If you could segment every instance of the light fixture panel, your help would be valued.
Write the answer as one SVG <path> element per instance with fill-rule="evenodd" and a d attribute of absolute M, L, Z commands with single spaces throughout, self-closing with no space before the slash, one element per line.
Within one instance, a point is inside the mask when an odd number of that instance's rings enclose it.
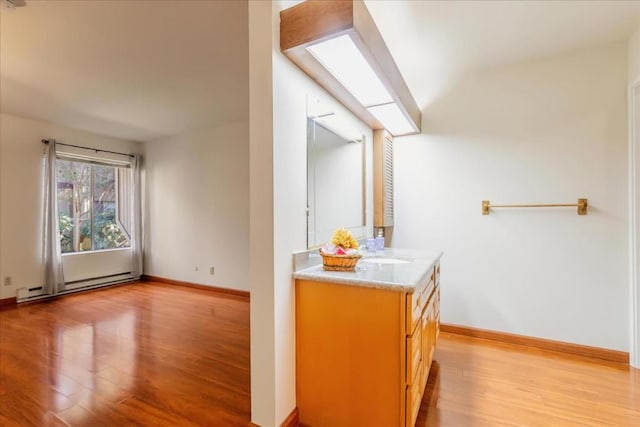
<path fill-rule="evenodd" d="M 343 35 L 338 37 L 309 46 L 307 49 L 341 84 L 365 107 L 393 102 L 392 97 L 355 44 L 349 35 Z"/>
<path fill-rule="evenodd" d="M 374 106 L 367 109 L 373 116 L 381 122 L 385 129 L 394 136 L 403 135 L 416 132 L 417 131 L 402 112 L 396 103 L 392 102 L 387 104 Z"/>
<path fill-rule="evenodd" d="M 399 70 L 364 1 L 360 0 L 321 1 L 308 0 L 299 3 L 280 12 L 280 48 L 283 53 L 363 122 L 373 129 L 387 128 L 389 132 L 396 135 L 421 132 L 421 112 Z"/>

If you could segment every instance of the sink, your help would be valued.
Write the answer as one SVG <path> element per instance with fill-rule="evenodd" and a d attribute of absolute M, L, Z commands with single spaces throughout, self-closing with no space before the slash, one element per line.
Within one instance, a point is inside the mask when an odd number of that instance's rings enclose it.
<path fill-rule="evenodd" d="M 377 264 L 403 264 L 410 263 L 411 261 L 403 259 L 397 258 L 375 257 L 371 257 L 373 258 L 363 258 L 360 262 L 372 263 Z"/>

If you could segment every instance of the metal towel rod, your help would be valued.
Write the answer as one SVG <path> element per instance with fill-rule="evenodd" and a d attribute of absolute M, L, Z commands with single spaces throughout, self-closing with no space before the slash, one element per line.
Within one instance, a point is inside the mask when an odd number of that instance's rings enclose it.
<path fill-rule="evenodd" d="M 575 204 L 504 204 L 500 205 L 496 204 L 492 204 L 487 200 L 482 200 L 482 215 L 490 215 L 490 208 L 543 208 L 566 207 L 577 207 L 577 215 L 587 215 L 588 203 L 588 199 L 584 198 L 579 198 Z"/>

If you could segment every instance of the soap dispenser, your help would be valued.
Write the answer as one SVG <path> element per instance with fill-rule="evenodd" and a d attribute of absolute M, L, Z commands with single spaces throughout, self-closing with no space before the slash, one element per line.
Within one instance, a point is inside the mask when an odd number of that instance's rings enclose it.
<path fill-rule="evenodd" d="M 384 233 L 384 229 L 379 227 L 377 235 L 375 239 L 376 246 L 376 250 L 381 251 L 385 250 L 384 249 L 385 243 Z"/>

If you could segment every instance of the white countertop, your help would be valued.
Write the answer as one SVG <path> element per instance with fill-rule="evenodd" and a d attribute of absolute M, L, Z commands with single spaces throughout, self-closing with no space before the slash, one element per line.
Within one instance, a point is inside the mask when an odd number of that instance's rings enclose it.
<path fill-rule="evenodd" d="M 297 270 L 293 274 L 293 278 L 314 281 L 318 281 L 390 290 L 402 292 L 413 292 L 419 284 L 428 279 L 428 274 L 431 269 L 442 256 L 442 252 L 424 252 L 407 249 L 387 248 L 383 251 L 379 251 L 374 254 L 365 252 L 364 257 L 358 262 L 355 272 L 347 272 L 327 271 L 323 270 L 321 258 L 319 253 L 309 253 L 309 261 L 307 265 L 315 263 L 313 258 L 317 257 L 320 264 Z M 373 257 L 396 258 L 404 259 L 411 262 L 400 264 L 380 264 L 361 261 L 364 259 Z"/>

